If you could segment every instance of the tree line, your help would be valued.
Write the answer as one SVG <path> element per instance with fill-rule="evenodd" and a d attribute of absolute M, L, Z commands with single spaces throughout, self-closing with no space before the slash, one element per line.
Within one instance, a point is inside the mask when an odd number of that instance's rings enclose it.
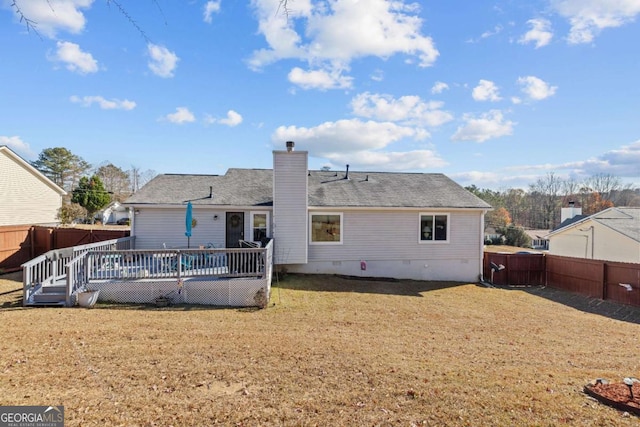
<path fill-rule="evenodd" d="M 561 207 L 568 207 L 570 202 L 581 209 L 583 215 L 590 215 L 611 207 L 618 206 L 635 207 L 640 206 L 640 188 L 629 184 L 624 185 L 620 178 L 610 174 L 596 174 L 582 181 L 560 178 L 554 173 L 549 173 L 529 185 L 528 190 L 520 189 L 509 189 L 500 191 L 479 188 L 473 184 L 465 188 L 493 206 L 494 210 L 487 213 L 485 217 L 485 228 L 492 228 L 505 237 L 503 240 L 510 240 L 518 242 L 514 246 L 529 246 L 522 230 L 529 229 L 551 230 L 561 224 Z"/>
<path fill-rule="evenodd" d="M 151 170 L 142 171 L 139 167 L 132 166 L 129 170 L 124 170 L 108 161 L 94 167 L 81 157 L 62 147 L 46 148 L 39 154 L 37 159 L 29 163 L 67 192 L 67 196 L 63 199 L 63 204 L 57 216 L 64 225 L 78 219 L 93 222 L 96 213 L 112 202 L 122 202 L 157 174 Z"/>

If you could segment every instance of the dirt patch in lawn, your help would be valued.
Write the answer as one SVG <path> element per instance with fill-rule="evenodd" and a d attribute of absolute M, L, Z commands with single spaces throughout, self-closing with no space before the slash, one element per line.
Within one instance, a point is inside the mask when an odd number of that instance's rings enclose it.
<path fill-rule="evenodd" d="M 595 401 L 584 393 L 583 386 L 596 378 L 619 378 L 621 374 L 638 376 L 640 361 L 634 357 L 638 343 L 638 325 L 584 312 L 523 291 L 492 289 L 473 284 L 400 281 L 389 282 L 352 280 L 330 276 L 288 275 L 274 286 L 268 307 L 262 311 L 185 306 L 166 307 L 98 305 L 94 308 L 22 308 L 19 282 L 0 281 L 0 405 L 64 405 L 66 426 L 125 425 L 129 426 L 238 425 L 244 426 L 385 425 L 509 426 L 514 425 L 637 425 L 637 419 Z"/>

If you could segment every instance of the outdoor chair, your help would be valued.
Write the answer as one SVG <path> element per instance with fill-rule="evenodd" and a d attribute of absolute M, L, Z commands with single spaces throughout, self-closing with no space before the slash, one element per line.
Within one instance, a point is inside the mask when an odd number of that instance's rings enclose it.
<path fill-rule="evenodd" d="M 225 253 L 216 253 L 212 254 L 205 254 L 205 266 L 215 268 L 218 267 L 225 267 L 227 263 L 227 259 Z M 209 249 L 221 249 L 223 248 L 219 245 L 209 242 L 206 247 Z"/>

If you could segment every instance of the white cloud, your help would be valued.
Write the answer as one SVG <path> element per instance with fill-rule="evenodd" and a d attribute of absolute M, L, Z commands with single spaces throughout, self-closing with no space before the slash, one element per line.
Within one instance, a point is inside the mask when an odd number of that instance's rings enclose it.
<path fill-rule="evenodd" d="M 54 55 L 49 55 L 49 60 L 53 61 L 62 62 L 68 70 L 82 74 L 94 73 L 98 71 L 98 64 L 91 54 L 86 52 L 83 52 L 77 44 L 69 42 L 59 42 L 56 43 L 57 49 Z"/>
<path fill-rule="evenodd" d="M 424 139 L 428 134 L 425 130 L 402 126 L 390 122 L 362 121 L 357 119 L 341 120 L 334 122 L 326 122 L 315 127 L 280 126 L 271 137 L 275 144 L 279 144 L 284 140 L 293 140 L 300 146 L 305 146 L 311 155 L 328 158 L 338 153 L 358 152 L 383 149 L 392 143 L 404 138 Z"/>
<path fill-rule="evenodd" d="M 435 83 L 431 89 L 431 93 L 434 94 L 439 94 L 443 92 L 444 90 L 448 90 L 449 88 L 448 84 L 439 81 Z"/>
<path fill-rule="evenodd" d="M 366 151 L 347 153 L 333 153 L 327 156 L 333 166 L 340 167 L 348 164 L 355 169 L 368 170 L 405 171 L 410 170 L 439 168 L 449 164 L 431 150 L 412 150 L 414 151 L 398 152 Z"/>
<path fill-rule="evenodd" d="M 234 127 L 238 125 L 243 122 L 243 118 L 240 114 L 233 110 L 229 110 L 227 113 L 227 117 L 223 119 L 218 119 L 218 123 L 226 125 L 232 127 Z"/>
<path fill-rule="evenodd" d="M 86 21 L 81 9 L 89 9 L 95 0 L 57 0 L 41 1 L 29 0 L 17 2 L 24 16 L 34 23 L 35 28 L 37 32 L 51 38 L 55 38 L 58 32 L 67 32 L 73 34 L 78 34 L 85 28 Z M 19 14 L 15 13 L 17 19 L 21 18 Z M 12 11 L 16 12 L 15 7 Z M 9 4 L 9 1 L 3 2 Z"/>
<path fill-rule="evenodd" d="M 534 76 L 527 76 L 518 78 L 517 83 L 522 86 L 522 92 L 526 94 L 530 99 L 538 101 L 545 99 L 554 95 L 557 89 L 557 86 L 551 86 L 546 82 L 539 78 Z"/>
<path fill-rule="evenodd" d="M 220 10 L 221 0 L 217 0 L 215 1 L 207 1 L 204 7 L 204 18 L 203 18 L 206 23 L 211 23 L 212 21 L 212 15 L 215 13 L 219 13 Z"/>
<path fill-rule="evenodd" d="M 497 172 L 466 171 L 468 172 L 453 173 L 447 175 L 461 185 L 465 186 L 470 185 L 475 185 L 481 188 L 517 188 L 528 189 L 529 184 L 536 181 L 541 175 L 535 174 L 512 173 L 504 174 L 503 171 Z"/>
<path fill-rule="evenodd" d="M 486 31 L 483 33 L 482 33 L 480 37 L 484 39 L 489 38 L 502 32 L 503 28 L 501 25 L 496 25 L 492 30 Z"/>
<path fill-rule="evenodd" d="M 580 162 L 571 163 L 563 166 L 572 168 L 574 173 L 586 177 L 602 173 L 609 174 L 620 177 L 629 177 L 637 179 L 640 175 L 640 139 L 619 149 L 611 150 L 597 157 Z"/>
<path fill-rule="evenodd" d="M 470 43 L 472 44 L 480 42 L 482 39 L 486 39 L 494 36 L 499 34 L 503 31 L 504 27 L 500 25 L 496 25 L 492 30 L 489 30 L 484 32 L 477 38 L 471 38 L 467 40 L 466 39 L 466 43 Z"/>
<path fill-rule="evenodd" d="M 174 76 L 174 71 L 179 60 L 178 56 L 173 52 L 169 51 L 166 47 L 149 43 L 148 46 L 148 52 L 151 58 L 150 62 L 147 64 L 153 73 L 160 77 L 166 78 Z"/>
<path fill-rule="evenodd" d="M 290 10 L 288 15 L 273 12 L 278 9 L 279 0 L 256 0 L 252 3 L 256 9 L 259 21 L 259 33 L 264 35 L 268 48 L 254 51 L 249 61 L 249 66 L 255 70 L 282 59 L 297 59 L 308 63 L 311 69 L 331 70 L 326 74 L 333 76 L 332 70 L 348 70 L 352 60 L 362 57 L 373 56 L 385 59 L 397 54 L 402 54 L 417 58 L 419 67 L 427 67 L 433 65 L 439 54 L 432 39 L 421 34 L 422 19 L 417 15 L 417 4 L 408 5 L 401 1 L 370 0 L 365 2 L 354 1 L 316 2 L 304 0 L 289 3 Z M 343 84 L 334 84 L 330 88 L 343 87 Z M 305 28 L 304 32 L 297 33 L 297 28 Z M 323 88 L 327 84 L 317 86 Z M 304 75 L 297 71 L 300 76 Z"/>
<path fill-rule="evenodd" d="M 589 159 L 555 164 L 551 163 L 524 165 L 516 165 L 506 168 L 501 172 L 505 172 L 500 181 L 494 181 L 484 180 L 486 184 L 505 186 L 507 181 L 520 182 L 522 188 L 526 188 L 530 183 L 534 182 L 544 174 L 552 172 L 562 179 L 572 178 L 578 180 L 583 180 L 598 174 L 610 174 L 616 177 L 638 180 L 639 172 L 638 166 L 640 162 L 640 139 L 628 145 L 622 146 L 618 149 L 608 151 L 598 156 Z M 480 179 L 469 182 L 477 184 Z"/>
<path fill-rule="evenodd" d="M 353 79 L 354 78 L 342 75 L 341 70 L 315 70 L 305 71 L 298 67 L 294 67 L 288 75 L 288 80 L 292 83 L 304 89 L 318 89 L 322 90 L 342 88 L 351 88 Z"/>
<path fill-rule="evenodd" d="M 477 101 L 490 101 L 494 102 L 498 101 L 502 99 L 499 95 L 499 91 L 497 87 L 494 82 L 486 80 L 481 79 L 478 85 L 473 89 L 472 94 L 473 99 Z"/>
<path fill-rule="evenodd" d="M 487 113 L 482 114 L 478 117 L 467 113 L 463 117 L 464 124 L 458 128 L 452 138 L 452 140 L 459 141 L 473 141 L 481 143 L 487 140 L 504 136 L 511 135 L 513 131 L 514 122 L 505 120 L 502 112 L 498 110 L 492 110 Z"/>
<path fill-rule="evenodd" d="M 371 75 L 370 78 L 375 81 L 378 82 L 383 81 L 384 77 L 384 71 L 380 69 L 376 69 Z"/>
<path fill-rule="evenodd" d="M 101 109 L 109 110 L 113 109 L 130 110 L 134 109 L 136 107 L 136 103 L 134 101 L 113 99 L 112 100 L 108 100 L 101 96 L 87 96 L 81 97 L 75 96 L 71 96 L 70 101 L 74 103 L 78 103 L 86 107 L 90 107 L 93 103 L 98 104 Z"/>
<path fill-rule="evenodd" d="M 636 0 L 551 0 L 551 6 L 558 13 L 569 20 L 571 27 L 568 37 L 568 42 L 571 44 L 590 43 L 601 30 L 608 28 L 615 28 L 633 22 L 636 17 L 640 12 L 640 1 Z"/>
<path fill-rule="evenodd" d="M 195 121 L 195 117 L 193 113 L 189 109 L 185 107 L 177 107 L 175 113 L 168 114 L 164 118 L 164 120 L 177 124 L 181 124 L 193 122 Z"/>
<path fill-rule="evenodd" d="M 363 121 L 356 119 L 331 122 L 326 122 L 318 126 L 309 128 L 292 126 L 287 127 L 281 126 L 272 134 L 272 142 L 279 145 L 284 140 L 295 140 L 297 147 L 308 151 L 311 156 L 324 158 L 330 160 L 333 165 L 342 166 L 347 163 L 358 169 L 371 168 L 377 170 L 410 170 L 439 167 L 447 164 L 434 151 L 423 149 L 403 152 L 395 151 L 384 151 L 388 146 L 404 138 L 411 138 L 418 140 L 426 138 L 428 134 L 425 130 L 417 128 L 400 126 L 389 122 Z"/>
<path fill-rule="evenodd" d="M 545 19 L 532 19 L 526 22 L 532 27 L 517 41 L 522 44 L 526 44 L 531 42 L 535 43 L 535 47 L 538 48 L 548 45 L 553 37 L 553 33 L 551 31 L 551 24 L 549 20 Z"/>
<path fill-rule="evenodd" d="M 0 146 L 5 145 L 9 147 L 13 151 L 24 157 L 30 158 L 35 156 L 35 154 L 30 147 L 29 144 L 21 140 L 21 138 L 17 136 L 0 136 Z"/>
<path fill-rule="evenodd" d="M 351 106 L 354 114 L 358 116 L 383 121 L 399 122 L 406 125 L 412 125 L 436 127 L 452 120 L 453 118 L 452 114 L 441 109 L 444 104 L 438 101 L 425 102 L 419 96 L 403 96 L 397 99 L 388 94 L 373 94 L 366 92 L 354 97 L 351 102 Z"/>

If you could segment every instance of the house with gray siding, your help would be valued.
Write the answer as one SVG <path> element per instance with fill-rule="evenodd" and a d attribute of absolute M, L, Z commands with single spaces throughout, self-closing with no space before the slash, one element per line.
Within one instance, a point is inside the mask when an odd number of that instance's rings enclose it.
<path fill-rule="evenodd" d="M 59 223 L 57 216 L 62 203 L 62 198 L 67 193 L 7 146 L 0 146 L 0 226 L 23 225 L 54 225 Z"/>
<path fill-rule="evenodd" d="M 478 281 L 482 270 L 484 215 L 492 207 L 441 173 L 404 173 L 308 170 L 307 152 L 293 150 L 293 144 L 288 144 L 287 150 L 273 152 L 273 169 L 230 169 L 223 175 L 166 174 L 158 176 L 123 203 L 133 211 L 131 234 L 136 237 L 136 249 L 178 248 L 186 247 L 188 241 L 185 235 L 185 212 L 187 201 L 193 205 L 193 226 L 190 246 L 237 247 L 244 241 L 262 243 L 267 239 L 274 239 L 274 263 L 284 267 L 290 272 L 429 280 Z"/>

